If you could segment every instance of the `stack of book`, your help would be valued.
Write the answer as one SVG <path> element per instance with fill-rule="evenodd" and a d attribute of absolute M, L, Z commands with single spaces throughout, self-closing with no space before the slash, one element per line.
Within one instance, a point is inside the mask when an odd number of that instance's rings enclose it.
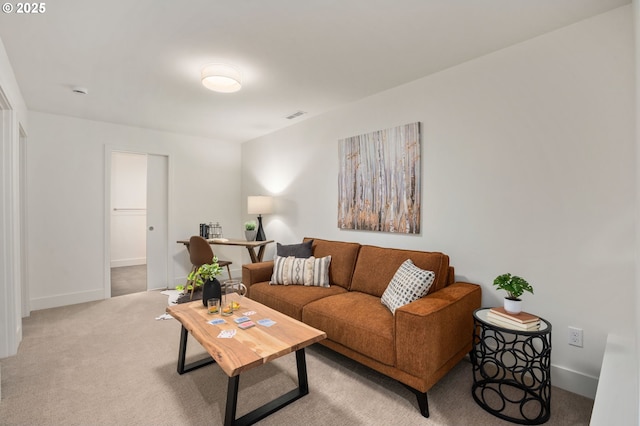
<path fill-rule="evenodd" d="M 495 307 L 490 309 L 487 317 L 490 322 L 494 324 L 505 328 L 528 331 L 534 331 L 540 329 L 540 319 L 536 316 L 525 312 L 521 312 L 518 314 L 507 313 L 503 307 Z"/>

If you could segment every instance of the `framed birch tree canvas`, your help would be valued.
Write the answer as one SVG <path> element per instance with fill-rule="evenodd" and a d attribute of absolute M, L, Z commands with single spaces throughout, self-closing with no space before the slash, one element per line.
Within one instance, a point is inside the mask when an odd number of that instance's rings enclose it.
<path fill-rule="evenodd" d="M 421 168 L 420 123 L 413 123 L 339 140 L 339 175 L 338 228 L 343 229 L 365 230 L 398 233 L 420 234 Z"/>

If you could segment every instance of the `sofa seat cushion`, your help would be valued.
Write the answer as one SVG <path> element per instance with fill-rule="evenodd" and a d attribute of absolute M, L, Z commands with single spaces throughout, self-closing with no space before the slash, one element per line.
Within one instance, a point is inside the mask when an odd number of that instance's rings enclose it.
<path fill-rule="evenodd" d="M 303 308 L 302 319 L 306 324 L 326 332 L 327 338 L 386 365 L 395 366 L 395 341 L 394 318 L 391 312 L 381 303 L 379 298 L 365 293 L 351 291 L 311 302 Z"/>
<path fill-rule="evenodd" d="M 384 292 L 402 263 L 410 258 L 416 266 L 421 269 L 435 272 L 435 280 L 429 290 L 428 294 L 434 293 L 449 284 L 448 274 L 449 270 L 449 257 L 443 253 L 384 248 L 373 246 L 361 246 L 350 290 L 364 292 L 380 298 Z"/>
<path fill-rule="evenodd" d="M 302 309 L 305 305 L 318 299 L 345 293 L 345 289 L 339 286 L 323 287 L 307 286 L 289 285 L 290 286 L 270 285 L 268 281 L 251 285 L 250 290 L 250 298 L 269 307 L 298 320 L 302 320 Z"/>

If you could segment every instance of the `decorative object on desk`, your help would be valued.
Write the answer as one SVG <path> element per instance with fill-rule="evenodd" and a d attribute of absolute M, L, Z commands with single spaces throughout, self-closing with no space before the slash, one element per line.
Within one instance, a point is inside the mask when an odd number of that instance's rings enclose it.
<path fill-rule="evenodd" d="M 196 270 L 190 272 L 187 278 L 187 283 L 185 286 L 181 285 L 176 287 L 177 290 L 185 290 L 191 294 L 189 300 L 192 300 L 196 288 L 202 288 L 202 297 L 203 305 L 207 306 L 207 300 L 213 298 L 221 299 L 221 287 L 220 282 L 214 277 L 220 274 L 222 270 L 218 263 L 218 258 L 214 256 L 211 264 L 203 264 Z"/>
<path fill-rule="evenodd" d="M 512 314 L 508 312 L 502 307 L 495 307 L 490 309 L 487 315 L 487 319 L 494 324 L 506 328 L 527 331 L 532 331 L 539 330 L 540 326 L 540 318 L 532 314 L 525 312 L 521 312 L 517 314 Z"/>
<path fill-rule="evenodd" d="M 517 314 L 522 311 L 522 302 L 520 298 L 525 291 L 529 292 L 533 295 L 533 288 L 526 280 L 518 276 L 512 275 L 510 273 L 506 273 L 495 278 L 493 285 L 502 290 L 507 291 L 507 297 L 504 298 L 504 308 L 508 313 Z"/>
<path fill-rule="evenodd" d="M 207 238 L 209 237 L 209 227 L 207 224 L 203 223 L 201 223 L 200 226 L 199 236 L 200 236 L 206 239 Z"/>
<path fill-rule="evenodd" d="M 210 223 L 209 228 L 209 238 L 211 239 L 218 238 L 222 238 L 223 234 L 222 231 L 222 227 L 219 223 L 219 222 L 214 223 L 216 224 Z"/>
<path fill-rule="evenodd" d="M 273 209 L 273 201 L 272 197 L 266 196 L 249 196 L 247 203 L 248 214 L 258 214 L 258 228 L 257 232 L 256 241 L 265 241 L 266 239 L 262 223 L 262 214 L 271 214 Z"/>
<path fill-rule="evenodd" d="M 245 231 L 245 237 L 247 241 L 251 241 L 255 240 L 257 234 L 256 223 L 255 221 L 248 221 L 244 223 Z"/>

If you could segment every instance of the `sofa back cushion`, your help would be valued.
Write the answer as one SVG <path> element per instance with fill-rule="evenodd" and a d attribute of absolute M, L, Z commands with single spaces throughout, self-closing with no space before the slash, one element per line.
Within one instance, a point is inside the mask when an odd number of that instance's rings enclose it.
<path fill-rule="evenodd" d="M 432 293 L 447 286 L 450 282 L 448 277 L 449 269 L 449 256 L 439 252 L 430 252 L 385 248 L 364 245 L 360 249 L 357 262 L 350 290 L 364 292 L 380 298 L 404 260 L 411 259 L 416 266 L 421 269 L 432 271 L 436 274 L 434 283 L 430 287 L 428 294 Z"/>
<path fill-rule="evenodd" d="M 356 260 L 361 246 L 357 243 L 342 242 L 336 241 L 332 241 L 314 238 L 304 238 L 303 242 L 313 240 L 313 256 L 319 258 L 331 256 L 331 262 L 329 270 L 330 285 L 338 285 L 348 290 L 354 272 Z"/>

